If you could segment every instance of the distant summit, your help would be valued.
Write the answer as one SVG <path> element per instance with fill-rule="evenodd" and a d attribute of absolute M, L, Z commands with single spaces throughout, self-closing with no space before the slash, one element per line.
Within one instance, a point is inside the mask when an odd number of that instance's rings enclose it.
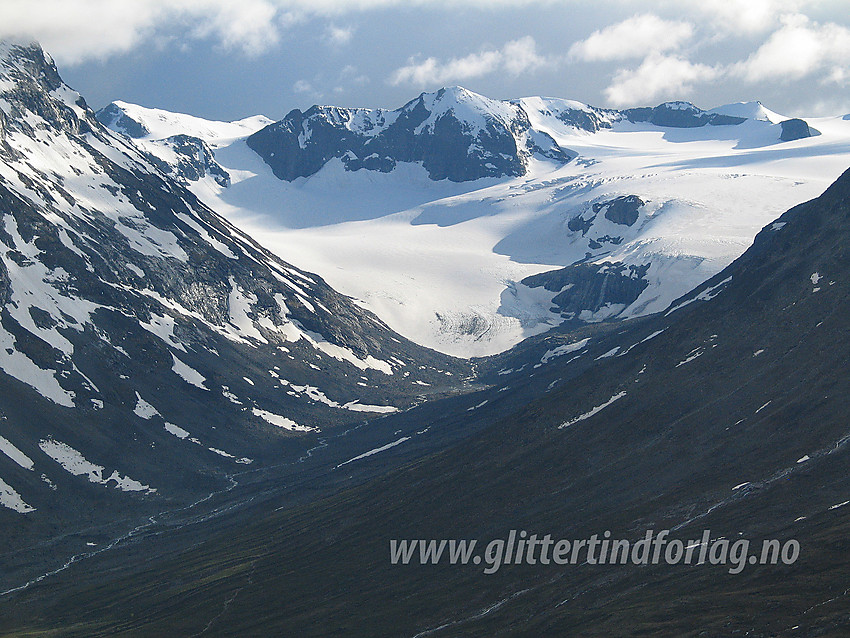
<path fill-rule="evenodd" d="M 713 108 L 709 112 L 728 116 L 768 122 L 774 124 L 776 124 L 788 118 L 773 111 L 767 108 L 759 101 L 731 103 Z"/>
<path fill-rule="evenodd" d="M 289 181 L 314 174 L 333 158 L 341 161 L 348 171 L 364 169 L 391 172 L 399 162 L 420 162 L 433 180 L 447 179 L 458 182 L 488 177 L 518 176 L 524 174 L 532 157 L 564 163 L 576 155 L 561 147 L 546 133 L 533 129 L 524 110 L 516 103 L 491 100 L 461 87 L 450 87 L 431 93 L 423 93 L 400 108 L 392 111 L 315 106 L 304 112 L 293 110 L 283 120 L 265 128 L 248 138 L 247 144 L 261 156 L 279 178 Z"/>
<path fill-rule="evenodd" d="M 557 143 L 551 133 L 551 124 L 568 126 L 580 131 L 594 133 L 623 122 L 669 128 L 697 128 L 707 126 L 737 126 L 749 120 L 777 123 L 785 119 L 755 103 L 741 103 L 706 111 L 686 101 L 671 101 L 652 107 L 642 107 L 619 110 L 598 108 L 574 101 L 555 98 L 530 97 L 507 101 L 493 100 L 458 86 L 421 94 L 397 110 L 313 106 L 306 111 L 293 110 L 282 120 L 266 126 L 249 137 L 247 143 L 271 168 L 278 178 L 289 181 L 315 174 L 333 160 L 339 161 L 347 171 L 368 170 L 389 173 L 400 163 L 420 163 L 432 180 L 468 181 L 488 177 L 514 177 L 526 175 L 533 159 L 566 164 L 576 156 L 576 152 Z"/>
<path fill-rule="evenodd" d="M 653 108 L 645 107 L 628 109 L 622 112 L 629 121 L 637 123 L 642 122 L 648 122 L 657 126 L 680 128 L 694 128 L 708 125 L 715 126 L 736 125 L 744 123 L 747 118 L 725 114 L 706 112 L 689 102 L 675 101 L 664 103 Z"/>

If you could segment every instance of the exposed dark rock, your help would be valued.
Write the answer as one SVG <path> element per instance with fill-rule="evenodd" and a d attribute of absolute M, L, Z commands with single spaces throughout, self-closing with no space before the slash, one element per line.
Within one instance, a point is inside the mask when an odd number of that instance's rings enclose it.
<path fill-rule="evenodd" d="M 622 225 L 630 226 L 634 225 L 639 216 L 640 210 L 646 203 L 636 195 L 630 195 L 626 196 L 622 196 L 606 202 L 593 204 L 593 211 L 597 213 L 603 210 L 605 218 L 615 223 Z"/>
<path fill-rule="evenodd" d="M 648 285 L 645 278 L 649 265 L 627 267 L 620 263 L 591 264 L 583 263 L 569 266 L 558 270 L 537 274 L 522 280 L 523 284 L 533 288 L 541 286 L 547 290 L 558 293 L 552 300 L 554 306 L 553 311 L 560 312 L 566 319 L 578 319 L 583 312 L 595 313 L 605 306 L 621 304 L 625 307 L 634 302 Z"/>
<path fill-rule="evenodd" d="M 745 122 L 746 118 L 737 117 L 703 111 L 689 102 L 676 101 L 664 103 L 655 107 L 643 107 L 627 109 L 622 112 L 630 122 L 647 122 L 659 126 L 679 128 L 690 128 L 706 126 L 737 125 Z"/>
<path fill-rule="evenodd" d="M 794 118 L 781 122 L 781 130 L 780 141 L 790 141 L 807 138 L 813 135 L 812 131 L 805 120 Z"/>
<path fill-rule="evenodd" d="M 208 174 L 212 175 L 216 182 L 225 187 L 230 186 L 230 175 L 216 162 L 213 152 L 205 142 L 199 138 L 182 134 L 165 138 L 164 143 L 172 148 L 179 158 L 177 164 L 168 168 L 166 172 L 173 172 L 178 177 L 187 181 L 196 181 L 203 178 Z"/>
<path fill-rule="evenodd" d="M 110 104 L 96 112 L 96 117 L 105 127 L 119 131 L 131 138 L 142 138 L 147 136 L 151 133 L 143 124 L 129 117 L 119 106 L 114 103 Z"/>
<path fill-rule="evenodd" d="M 589 132 L 596 132 L 601 129 L 610 129 L 612 125 L 609 118 L 602 117 L 596 110 L 571 109 L 560 112 L 557 116 L 557 119 L 567 124 Z"/>
<path fill-rule="evenodd" d="M 583 215 L 579 215 L 569 220 L 567 225 L 568 229 L 574 232 L 581 232 L 584 237 L 592 226 L 595 216 L 586 219 Z"/>
<path fill-rule="evenodd" d="M 616 236 L 605 235 L 595 239 L 591 239 L 588 241 L 588 245 L 591 249 L 596 250 L 601 248 L 605 243 L 609 243 L 614 245 L 618 245 L 622 243 L 624 237 Z"/>
<path fill-rule="evenodd" d="M 3 89 L 2 94 L 11 106 L 6 118 L 15 120 L 15 127 L 24 131 L 31 131 L 33 127 L 24 120 L 25 111 L 33 113 L 47 125 L 57 130 L 62 130 L 74 135 L 90 132 L 94 117 L 81 96 L 64 85 L 52 59 L 46 55 L 38 44 L 6 44 L 10 53 L 3 59 L 0 73 L 11 83 L 11 87 Z M 13 56 L 14 63 L 10 61 Z"/>

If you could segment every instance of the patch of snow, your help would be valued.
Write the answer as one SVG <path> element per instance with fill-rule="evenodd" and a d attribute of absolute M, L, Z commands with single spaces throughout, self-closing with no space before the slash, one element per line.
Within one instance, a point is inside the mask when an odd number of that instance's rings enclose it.
<path fill-rule="evenodd" d="M 709 113 L 716 113 L 730 116 L 762 121 L 772 124 L 776 124 L 788 119 L 787 117 L 774 112 L 763 106 L 761 102 L 755 101 L 749 102 L 740 102 L 728 104 L 711 109 Z"/>
<path fill-rule="evenodd" d="M 0 478 L 0 505 L 17 512 L 23 514 L 30 512 L 35 511 L 35 508 L 26 503 L 18 492 L 4 481 Z"/>
<path fill-rule="evenodd" d="M 137 401 L 136 405 L 133 410 L 136 415 L 143 419 L 148 420 L 155 416 L 159 416 L 159 412 L 150 404 L 141 397 L 138 392 L 135 393 Z"/>
<path fill-rule="evenodd" d="M 152 493 L 157 490 L 120 474 L 115 470 L 107 479 L 103 478 L 104 467 L 95 464 L 89 461 L 79 452 L 65 443 L 51 439 L 42 439 L 38 444 L 44 453 L 55 461 L 66 471 L 75 476 L 85 475 L 91 483 L 106 485 L 113 480 L 117 489 L 134 492 L 141 491 Z"/>
<path fill-rule="evenodd" d="M 185 439 L 189 437 L 190 433 L 184 429 L 178 426 L 168 422 L 165 422 L 164 427 L 169 433 L 175 436 L 180 439 Z"/>
<path fill-rule="evenodd" d="M 239 400 L 238 396 L 231 392 L 227 386 L 222 386 L 222 395 L 226 398 L 232 403 L 239 405 L 243 405 L 243 402 Z"/>
<path fill-rule="evenodd" d="M 624 351 L 617 355 L 619 358 L 627 354 L 635 347 L 651 340 L 663 333 L 666 329 L 666 328 L 656 331 L 655 331 L 643 339 L 639 342 L 631 346 Z"/>
<path fill-rule="evenodd" d="M 206 378 L 172 354 L 173 362 L 172 370 L 188 383 L 204 390 L 209 390 L 204 384 L 206 382 Z"/>
<path fill-rule="evenodd" d="M 4 437 L 0 436 L 0 452 L 2 452 L 18 465 L 24 469 L 32 471 L 34 468 L 34 463 L 30 458 Z"/>
<path fill-rule="evenodd" d="M 340 406 L 344 409 L 357 412 L 376 413 L 390 413 L 397 412 L 398 408 L 391 406 L 372 405 L 366 404 L 361 404 L 357 401 L 353 401 Z"/>
<path fill-rule="evenodd" d="M 703 350 L 701 348 L 697 348 L 688 355 L 685 359 L 678 363 L 675 367 L 679 367 L 693 361 L 699 357 L 703 354 Z"/>
<path fill-rule="evenodd" d="M 54 371 L 42 369 L 17 348 L 16 339 L 8 332 L 0 326 L 0 367 L 4 372 L 35 389 L 40 395 L 61 406 L 74 408 L 75 393 L 64 389 L 58 382 Z"/>
<path fill-rule="evenodd" d="M 336 466 L 337 468 L 361 459 L 369 457 L 392 448 L 405 442 L 411 438 L 409 437 L 403 437 L 395 441 L 374 449 L 352 458 Z"/>
<path fill-rule="evenodd" d="M 602 404 L 593 408 L 589 411 L 578 416 L 558 426 L 558 429 L 563 429 L 579 422 L 590 418 L 623 397 L 627 395 L 627 392 L 621 391 Z"/>
<path fill-rule="evenodd" d="M 252 409 L 254 415 L 263 419 L 272 425 L 292 431 L 299 431 L 304 432 L 319 431 L 319 428 L 300 425 L 294 421 L 285 417 L 257 408 Z"/>
<path fill-rule="evenodd" d="M 574 343 L 562 345 L 547 351 L 540 360 L 540 363 L 544 364 L 548 363 L 551 359 L 565 355 L 582 349 L 588 344 L 590 340 L 588 337 Z M 509 370 L 504 372 L 499 371 L 499 374 L 509 374 L 513 370 Z"/>
<path fill-rule="evenodd" d="M 274 122 L 263 115 L 249 117 L 238 121 L 227 122 L 208 120 L 190 115 L 145 107 L 121 101 L 115 101 L 114 104 L 130 118 L 144 126 L 149 132 L 145 139 L 162 139 L 176 135 L 183 134 L 201 139 L 214 148 L 249 135 Z"/>
<path fill-rule="evenodd" d="M 731 276 L 713 286 L 708 288 L 697 295 L 669 309 L 665 314 L 666 316 L 696 301 L 708 301 L 712 299 L 722 292 L 722 288 L 732 280 Z"/>
<path fill-rule="evenodd" d="M 144 279 L 146 275 L 143 270 L 130 263 L 125 263 L 125 267 L 136 275 L 140 278 Z"/>
<path fill-rule="evenodd" d="M 596 358 L 596 360 L 601 360 L 601 359 L 613 357 L 619 352 L 620 348 L 621 347 L 617 346 L 612 349 Z"/>

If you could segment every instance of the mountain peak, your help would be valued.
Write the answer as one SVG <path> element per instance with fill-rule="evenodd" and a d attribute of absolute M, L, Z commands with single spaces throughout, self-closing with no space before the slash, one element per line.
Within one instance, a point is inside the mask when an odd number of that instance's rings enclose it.
<path fill-rule="evenodd" d="M 23 38 L 5 38 L 0 40 L 0 62 L 6 62 L 8 58 L 14 59 L 19 57 L 22 52 L 36 52 L 44 57 L 50 58 L 43 50 L 40 45 L 36 40 Z"/>
<path fill-rule="evenodd" d="M 482 114 L 507 121 L 514 118 L 518 110 L 516 105 L 504 101 L 494 100 L 460 86 L 451 86 L 442 88 L 433 93 L 424 92 L 416 99 L 405 105 L 404 109 L 422 103 L 433 116 L 438 116 L 450 111 L 454 111 L 458 117 L 464 117 L 471 113 Z"/>
<path fill-rule="evenodd" d="M 743 101 L 727 104 L 713 108 L 708 112 L 736 117 L 769 122 L 775 124 L 787 119 L 788 118 L 773 111 L 767 108 L 759 101 Z"/>
<path fill-rule="evenodd" d="M 698 112 L 702 110 L 689 101 L 676 100 L 661 103 L 655 108 L 663 108 L 671 110 L 693 111 Z"/>
<path fill-rule="evenodd" d="M 0 89 L 0 95 L 5 103 L 0 109 L 12 125 L 23 130 L 32 128 L 32 123 L 25 115 L 28 111 L 53 128 L 75 134 L 90 132 L 96 124 L 93 113 L 79 94 L 64 83 L 52 59 L 37 42 L 2 41 L 0 45 L 0 79 L 5 80 Z"/>
<path fill-rule="evenodd" d="M 55 64 L 50 56 L 43 50 L 38 42 L 21 40 L 22 41 L 4 40 L 0 42 L 0 77 L 13 81 L 19 81 L 25 78 L 30 78 L 42 84 L 50 91 L 57 89 L 63 84 Z"/>
<path fill-rule="evenodd" d="M 114 101 L 97 112 L 97 119 L 106 127 L 132 138 L 163 139 L 182 134 L 200 139 L 214 147 L 240 137 L 248 135 L 271 123 L 271 119 L 258 115 L 231 122 L 210 120 L 190 115 L 146 107 L 121 101 Z"/>
<path fill-rule="evenodd" d="M 439 96 L 444 95 L 454 96 L 458 97 L 471 96 L 484 97 L 459 85 L 451 85 L 439 89 L 433 93 Z"/>

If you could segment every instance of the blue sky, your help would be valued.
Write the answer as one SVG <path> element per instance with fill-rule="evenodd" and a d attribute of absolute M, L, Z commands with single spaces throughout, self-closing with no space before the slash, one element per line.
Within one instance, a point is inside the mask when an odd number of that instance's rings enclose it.
<path fill-rule="evenodd" d="M 703 0 L 695 2 L 613 0 L 590 2 L 574 0 L 311 0 L 0 0 L 0 37 L 35 37 L 54 56 L 66 81 L 82 93 L 96 109 L 116 99 L 218 119 L 234 119 L 260 113 L 277 119 L 293 108 L 305 108 L 314 103 L 395 108 L 424 91 L 456 83 L 496 99 L 546 94 L 611 107 L 650 105 L 669 99 L 688 99 L 705 108 L 729 102 L 757 99 L 780 113 L 803 116 L 850 113 L 850 17 L 846 2 L 791 0 Z"/>

